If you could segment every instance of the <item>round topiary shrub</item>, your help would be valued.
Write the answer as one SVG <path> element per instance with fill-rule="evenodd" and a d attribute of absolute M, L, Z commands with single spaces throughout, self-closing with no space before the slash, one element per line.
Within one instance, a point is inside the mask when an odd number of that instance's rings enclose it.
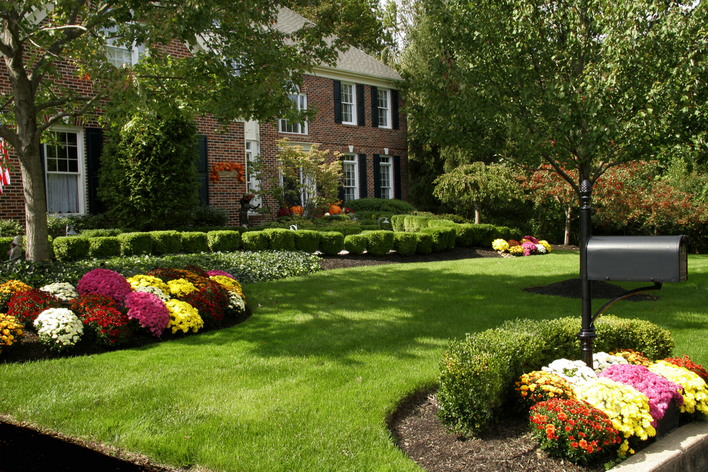
<path fill-rule="evenodd" d="M 344 249 L 351 254 L 361 254 L 367 250 L 367 245 L 368 239 L 365 235 L 361 234 L 354 235 L 349 235 L 345 236 L 344 241 Z"/>
<path fill-rule="evenodd" d="M 393 232 L 394 242 L 394 250 L 399 254 L 403 256 L 410 256 L 416 253 L 417 246 L 418 242 L 418 238 L 415 233 L 397 232 Z"/>
<path fill-rule="evenodd" d="M 368 231 L 362 234 L 367 238 L 367 249 L 369 253 L 375 256 L 382 256 L 388 254 L 389 251 L 393 249 L 394 245 L 394 233 L 390 231 L 378 230 L 380 231 Z"/>
<path fill-rule="evenodd" d="M 335 255 L 339 253 L 344 247 L 344 234 L 337 232 L 331 231 L 329 232 L 320 232 L 320 236 L 319 249 L 323 254 L 328 255 Z"/>

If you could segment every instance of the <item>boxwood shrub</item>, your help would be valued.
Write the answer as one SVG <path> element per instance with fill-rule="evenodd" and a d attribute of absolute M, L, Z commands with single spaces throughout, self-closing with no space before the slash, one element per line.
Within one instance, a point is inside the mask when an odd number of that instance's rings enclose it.
<path fill-rule="evenodd" d="M 317 251 L 319 247 L 319 243 L 320 233 L 316 231 L 312 230 L 298 230 L 294 231 L 295 245 L 296 249 L 303 251 L 307 253 L 313 253 Z"/>
<path fill-rule="evenodd" d="M 268 237 L 269 243 L 269 249 L 276 250 L 287 250 L 291 251 L 296 249 L 294 233 L 288 229 L 276 228 L 263 229 L 263 233 Z"/>
<path fill-rule="evenodd" d="M 397 232 L 393 232 L 394 240 L 394 250 L 399 254 L 403 256 L 410 256 L 416 253 L 417 246 L 418 242 L 418 238 L 415 233 Z"/>
<path fill-rule="evenodd" d="M 56 258 L 61 261 L 74 261 L 88 258 L 90 244 L 89 239 L 78 236 L 61 236 L 54 239 L 53 244 L 54 253 Z"/>
<path fill-rule="evenodd" d="M 149 233 L 153 241 L 152 250 L 153 255 L 173 254 L 181 252 L 182 240 L 181 233 L 173 230 L 167 231 L 154 231 Z"/>
<path fill-rule="evenodd" d="M 228 230 L 218 230 L 216 231 L 211 231 L 207 233 L 207 241 L 209 248 L 212 252 L 230 252 L 238 250 L 241 246 L 241 232 Z"/>
<path fill-rule="evenodd" d="M 119 257 L 121 254 L 121 245 L 117 236 L 101 236 L 86 238 L 89 242 L 89 255 L 91 258 L 102 259 L 106 259 L 114 257 Z"/>
<path fill-rule="evenodd" d="M 261 231 L 249 231 L 241 234 L 243 249 L 250 251 L 262 251 L 268 249 L 269 239 L 267 235 Z"/>
<path fill-rule="evenodd" d="M 385 255 L 394 248 L 394 240 L 392 231 L 379 230 L 377 231 L 367 231 L 361 234 L 367 238 L 367 250 L 369 254 L 376 256 L 381 256 Z"/>
<path fill-rule="evenodd" d="M 121 251 L 121 256 L 130 256 L 137 255 L 152 254 L 153 239 L 149 232 L 133 232 L 131 233 L 123 233 L 117 236 L 120 243 Z"/>
<path fill-rule="evenodd" d="M 14 238 L 15 237 L 12 236 L 8 237 L 0 237 L 0 255 L 7 255 L 11 249 L 10 246 Z"/>
<path fill-rule="evenodd" d="M 79 234 L 83 237 L 102 237 L 117 236 L 123 232 L 122 230 L 114 228 L 115 229 L 90 229 L 82 230 Z"/>
<path fill-rule="evenodd" d="M 366 235 L 362 234 L 357 234 L 353 235 L 349 235 L 345 236 L 344 241 L 344 249 L 352 254 L 361 254 L 367 250 L 367 245 L 368 239 Z"/>
<path fill-rule="evenodd" d="M 393 231 L 398 232 L 404 232 L 405 230 L 405 216 L 407 215 L 393 215 L 390 219 L 393 229 Z"/>
<path fill-rule="evenodd" d="M 427 233 L 418 232 L 416 233 L 411 233 L 416 236 L 417 242 L 416 249 L 416 253 L 421 254 L 428 254 L 432 252 L 433 238 L 431 234 Z"/>
<path fill-rule="evenodd" d="M 579 359 L 580 345 L 576 335 L 580 329 L 580 317 L 540 321 L 524 320 L 509 321 L 497 328 L 474 334 L 468 334 L 464 340 L 456 340 L 451 342 L 441 361 L 440 386 L 437 393 L 439 405 L 439 416 L 442 422 L 459 434 L 470 437 L 474 436 L 486 428 L 499 418 L 513 396 L 514 383 L 522 373 L 537 370 L 558 358 Z M 670 357 L 674 344 L 670 333 L 648 321 L 604 316 L 595 322 L 598 335 L 594 348 L 595 352 L 607 352 L 617 349 L 633 349 L 643 353 L 652 360 Z"/>
<path fill-rule="evenodd" d="M 320 231 L 319 250 L 326 255 L 337 255 L 344 247 L 344 236 L 341 232 L 333 231 Z"/>
<path fill-rule="evenodd" d="M 181 232 L 181 252 L 190 254 L 204 252 L 209 252 L 208 238 L 207 233 L 201 232 Z"/>
<path fill-rule="evenodd" d="M 434 227 L 422 228 L 419 232 L 430 234 L 432 238 L 432 252 L 440 252 L 454 248 L 456 233 L 453 227 L 439 227 Z"/>

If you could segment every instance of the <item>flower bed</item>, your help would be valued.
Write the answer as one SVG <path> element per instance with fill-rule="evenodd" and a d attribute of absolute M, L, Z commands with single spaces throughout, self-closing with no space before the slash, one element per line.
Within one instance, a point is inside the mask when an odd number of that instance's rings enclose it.
<path fill-rule="evenodd" d="M 521 405 L 527 408 L 530 403 L 529 417 L 535 436 L 543 449 L 552 455 L 583 463 L 601 460 L 613 454 L 620 460 L 645 441 L 656 436 L 659 423 L 668 415 L 670 408 L 678 407 L 688 422 L 698 416 L 708 417 L 708 387 L 699 373 L 705 372 L 702 366 L 694 363 L 687 357 L 679 359 L 670 358 L 652 363 L 640 353 L 630 350 L 609 354 L 602 352 L 593 355 L 593 370 L 580 361 L 558 359 L 538 371 L 522 375 L 516 385 Z"/>
<path fill-rule="evenodd" d="M 515 256 L 525 256 L 547 254 L 551 252 L 551 246 L 547 241 L 543 240 L 540 241 L 532 236 L 526 236 L 520 241 L 518 241 L 511 239 L 507 241 L 503 239 L 497 239 L 492 242 L 492 248 L 501 254 L 508 257 Z"/>
<path fill-rule="evenodd" d="M 8 315 L 0 314 L 0 349 L 13 346 L 26 330 L 34 330 L 43 344 L 56 353 L 69 351 L 80 342 L 110 347 L 118 347 L 140 335 L 158 337 L 179 333 L 183 335 L 196 333 L 205 328 L 218 328 L 227 316 L 237 317 L 245 312 L 246 304 L 241 286 L 234 276 L 223 271 L 216 271 L 213 276 L 197 267 L 189 266 L 182 269 L 157 269 L 147 274 L 138 274 L 127 279 L 117 272 L 105 269 L 94 269 L 85 274 L 75 287 L 65 282 L 57 282 L 36 289 L 17 281 L 6 282 L 0 289 L 7 299 Z"/>

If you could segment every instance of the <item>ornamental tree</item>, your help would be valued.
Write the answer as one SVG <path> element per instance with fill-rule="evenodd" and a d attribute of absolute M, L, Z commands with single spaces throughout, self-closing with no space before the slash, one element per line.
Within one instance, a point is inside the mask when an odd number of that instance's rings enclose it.
<path fill-rule="evenodd" d="M 300 121 L 305 117 L 294 111 L 288 95 L 302 80 L 302 73 L 321 61 L 333 64 L 340 41 L 326 42 L 322 39 L 330 33 L 325 26 L 307 24 L 290 32 L 277 29 L 278 3 L 272 0 L 256 0 L 248 2 L 226 2 L 215 0 L 148 0 L 139 2 L 120 0 L 86 2 L 23 0 L 0 2 L 0 52 L 7 81 L 0 84 L 2 120 L 0 135 L 14 150 L 19 160 L 24 193 L 27 228 L 27 257 L 32 260 L 48 259 L 45 186 L 40 156 L 40 143 L 51 127 L 68 119 L 91 114 L 97 107 L 120 108 L 123 115 L 130 115 L 132 106 L 151 102 L 171 104 L 194 113 L 211 113 L 224 125 L 235 118 L 271 121 L 277 116 Z M 146 50 L 140 62 L 131 67 L 115 67 L 106 57 L 108 43 Z M 174 42 L 186 45 L 192 54 L 184 57 L 168 54 L 166 47 Z"/>

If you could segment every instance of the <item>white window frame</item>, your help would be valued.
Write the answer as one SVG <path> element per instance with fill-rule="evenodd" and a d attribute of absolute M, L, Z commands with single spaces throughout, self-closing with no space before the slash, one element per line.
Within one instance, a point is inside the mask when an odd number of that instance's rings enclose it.
<path fill-rule="evenodd" d="M 82 128 L 60 127 L 53 127 L 49 132 L 56 133 L 70 133 L 76 135 L 77 172 L 50 169 L 49 160 L 54 153 L 50 152 L 49 148 L 61 146 L 60 144 L 48 143 L 42 143 L 44 154 L 44 166 L 45 178 L 47 183 L 46 194 L 46 200 L 48 213 L 55 215 L 81 215 L 86 213 L 86 182 L 84 144 L 84 131 Z M 78 211 L 74 212 L 69 211 L 65 212 L 53 211 L 53 206 L 50 201 L 51 184 L 50 179 L 51 175 L 76 175 L 76 186 Z"/>
<path fill-rule="evenodd" d="M 261 189 L 261 181 L 255 177 L 255 175 L 250 173 L 252 165 L 260 155 L 260 145 L 259 141 L 253 140 L 245 140 L 246 184 L 247 194 L 255 193 Z M 251 201 L 251 205 L 256 206 L 261 205 L 261 199 L 260 195 L 256 195 Z M 255 214 L 255 210 L 249 210 L 249 214 Z"/>
<path fill-rule="evenodd" d="M 341 82 L 341 99 L 342 123 L 348 125 L 357 125 L 357 114 L 356 85 L 352 83 L 347 83 Z"/>
<path fill-rule="evenodd" d="M 118 39 L 109 37 L 112 33 L 116 33 L 117 29 L 116 26 L 105 30 L 107 36 L 109 36 L 106 40 L 106 59 L 116 67 L 120 68 L 132 66 L 138 63 L 145 54 L 145 46 L 136 47 L 134 46 L 129 48 L 124 46 L 117 45 Z"/>
<path fill-rule="evenodd" d="M 392 129 L 391 110 L 391 94 L 389 89 L 377 89 L 377 93 L 378 125 L 381 128 Z"/>
<path fill-rule="evenodd" d="M 307 121 L 300 123 L 292 123 L 288 120 L 280 118 L 279 120 L 279 132 L 289 134 L 308 135 L 308 125 Z M 290 95 L 291 100 L 295 102 L 297 111 L 303 111 L 307 110 L 307 95 L 299 92 Z"/>
<path fill-rule="evenodd" d="M 381 199 L 393 199 L 393 167 L 392 158 L 389 156 L 380 156 L 379 169 Z"/>
<path fill-rule="evenodd" d="M 344 201 L 355 200 L 359 198 L 359 173 L 358 156 L 355 154 L 345 154 L 342 162 L 343 166 L 343 175 Z M 347 166 L 351 166 L 351 170 L 349 176 L 347 173 Z"/>

